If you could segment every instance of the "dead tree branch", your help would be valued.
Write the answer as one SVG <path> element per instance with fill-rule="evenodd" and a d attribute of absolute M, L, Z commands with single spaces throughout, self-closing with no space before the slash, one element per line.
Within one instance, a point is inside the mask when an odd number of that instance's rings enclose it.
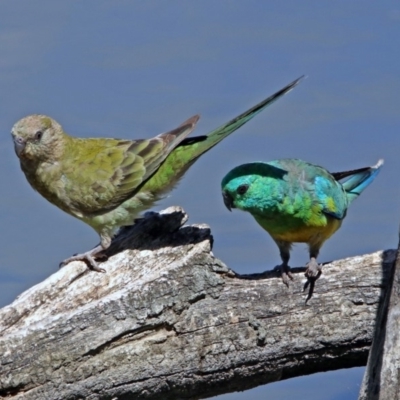
<path fill-rule="evenodd" d="M 0 398 L 20 399 L 185 399 L 204 398 L 223 393 L 250 388 L 261 384 L 320 371 L 366 365 L 377 313 L 383 293 L 387 290 L 396 252 L 392 249 L 337 261 L 324 266 L 324 273 L 317 283 L 313 297 L 305 307 L 303 268 L 294 269 L 295 279 L 290 288 L 286 288 L 274 272 L 258 275 L 238 276 L 210 253 L 213 240 L 208 225 L 182 226 L 188 218 L 182 209 L 175 207 L 158 214 L 151 212 L 134 226 L 124 230 L 114 242 L 109 252 L 110 259 L 102 264 L 107 273 L 93 273 L 81 262 L 73 262 L 22 294 L 10 305 L 0 310 Z"/>
<path fill-rule="evenodd" d="M 374 336 L 366 370 L 360 392 L 359 400 L 400 400 L 400 242 L 399 244 L 395 264 L 392 270 L 388 281 L 389 285 L 385 292 L 377 314 Z"/>

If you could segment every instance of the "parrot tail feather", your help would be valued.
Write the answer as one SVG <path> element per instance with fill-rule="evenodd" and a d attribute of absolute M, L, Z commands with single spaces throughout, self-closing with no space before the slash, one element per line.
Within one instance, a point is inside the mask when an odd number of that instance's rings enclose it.
<path fill-rule="evenodd" d="M 196 145 L 191 147 L 191 159 L 193 161 L 213 147 L 226 137 L 248 122 L 263 110 L 284 95 L 289 92 L 303 80 L 306 76 L 302 76 L 267 98 L 233 119 L 207 134 L 204 139 L 203 135 Z M 191 144 L 187 139 L 181 142 L 180 146 Z"/>
<path fill-rule="evenodd" d="M 342 185 L 346 192 L 349 200 L 351 202 L 360 195 L 367 186 L 375 179 L 379 172 L 384 162 L 382 158 L 373 166 L 359 169 L 359 170 L 348 171 L 350 174 L 344 173 L 337 173 L 332 175 L 337 179 L 341 179 L 345 177 L 349 176 L 351 177 L 342 184 Z M 341 176 L 338 178 L 339 174 Z"/>

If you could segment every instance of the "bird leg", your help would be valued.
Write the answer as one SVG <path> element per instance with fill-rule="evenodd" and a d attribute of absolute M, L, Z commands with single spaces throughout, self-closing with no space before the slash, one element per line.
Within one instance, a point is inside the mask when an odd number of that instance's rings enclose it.
<path fill-rule="evenodd" d="M 318 256 L 319 250 L 314 249 L 310 249 L 310 261 L 306 264 L 306 268 L 305 275 L 307 279 L 306 283 L 304 284 L 303 291 L 305 291 L 309 285 L 310 286 L 308 294 L 305 303 L 307 304 L 308 300 L 310 300 L 313 294 L 316 280 L 321 276 L 322 272 L 322 264 L 318 264 L 316 260 L 317 256 Z"/>
<path fill-rule="evenodd" d="M 78 254 L 76 254 L 62 261 L 59 266 L 61 268 L 65 266 L 69 263 L 73 261 L 83 261 L 87 264 L 88 268 L 94 271 L 101 272 L 107 272 L 102 268 L 100 268 L 95 260 L 96 257 L 99 258 L 102 256 L 101 252 L 105 249 L 99 243 L 99 245 L 92 249 L 84 253 Z"/>
<path fill-rule="evenodd" d="M 316 257 L 310 257 L 310 260 L 306 265 L 307 268 L 305 272 L 305 276 L 309 279 L 312 279 L 317 280 L 320 276 L 322 273 L 322 265 L 318 264 L 316 260 Z"/>
<path fill-rule="evenodd" d="M 284 284 L 288 287 L 289 287 L 289 284 L 290 280 L 293 280 L 293 276 L 291 272 L 290 273 L 290 268 L 288 264 L 283 262 L 282 264 L 277 266 L 276 268 L 279 268 L 281 272 L 281 278 Z"/>
<path fill-rule="evenodd" d="M 282 260 L 282 264 L 277 266 L 276 269 L 279 269 L 281 273 L 281 277 L 284 284 L 289 288 L 289 284 L 290 280 L 293 280 L 293 276 L 291 272 L 290 273 L 290 268 L 288 264 L 290 257 L 290 255 L 291 243 L 286 242 L 282 241 L 276 241 L 280 251 L 280 255 Z"/>

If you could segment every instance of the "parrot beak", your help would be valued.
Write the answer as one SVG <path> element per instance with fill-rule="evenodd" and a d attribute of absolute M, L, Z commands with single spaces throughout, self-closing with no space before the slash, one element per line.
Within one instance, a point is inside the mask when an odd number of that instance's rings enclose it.
<path fill-rule="evenodd" d="M 233 211 L 230 209 L 235 208 L 235 207 L 233 203 L 233 199 L 231 195 L 228 192 L 224 191 L 222 192 L 223 198 L 223 200 L 225 205 L 229 211 Z"/>
<path fill-rule="evenodd" d="M 15 136 L 13 139 L 15 151 L 18 157 L 20 157 L 21 154 L 25 148 L 26 144 L 25 140 L 21 137 L 19 136 Z"/>

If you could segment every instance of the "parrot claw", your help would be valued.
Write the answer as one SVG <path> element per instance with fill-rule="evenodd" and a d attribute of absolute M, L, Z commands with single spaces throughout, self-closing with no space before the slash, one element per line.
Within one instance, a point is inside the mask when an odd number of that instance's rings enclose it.
<path fill-rule="evenodd" d="M 322 265 L 318 264 L 315 258 L 311 258 L 309 262 L 306 265 L 307 268 L 305 272 L 305 276 L 309 279 L 312 278 L 316 278 L 313 280 L 317 280 L 321 274 L 322 272 Z"/>
<path fill-rule="evenodd" d="M 84 253 L 78 254 L 76 254 L 64 260 L 59 264 L 59 268 L 61 268 L 65 266 L 69 263 L 73 261 L 82 261 L 86 263 L 89 269 L 93 270 L 93 271 L 105 273 L 105 269 L 99 267 L 96 261 L 95 262 L 96 255 L 99 259 L 101 256 L 101 254 L 99 254 L 103 249 L 100 244 L 99 246 L 97 246 L 93 249 Z"/>
<path fill-rule="evenodd" d="M 282 264 L 275 267 L 275 270 L 280 271 L 281 275 L 281 278 L 284 284 L 289 288 L 289 281 L 295 279 L 290 271 L 290 267 L 289 266 L 285 264 Z"/>
<path fill-rule="evenodd" d="M 309 285 L 309 291 L 306 299 L 305 304 L 310 300 L 313 294 L 316 280 L 318 280 L 322 273 L 322 265 L 317 263 L 316 259 L 315 258 L 311 258 L 309 262 L 308 262 L 306 266 L 307 268 L 305 272 L 305 275 L 307 279 L 306 283 L 304 284 L 303 291 L 305 291 Z"/>

